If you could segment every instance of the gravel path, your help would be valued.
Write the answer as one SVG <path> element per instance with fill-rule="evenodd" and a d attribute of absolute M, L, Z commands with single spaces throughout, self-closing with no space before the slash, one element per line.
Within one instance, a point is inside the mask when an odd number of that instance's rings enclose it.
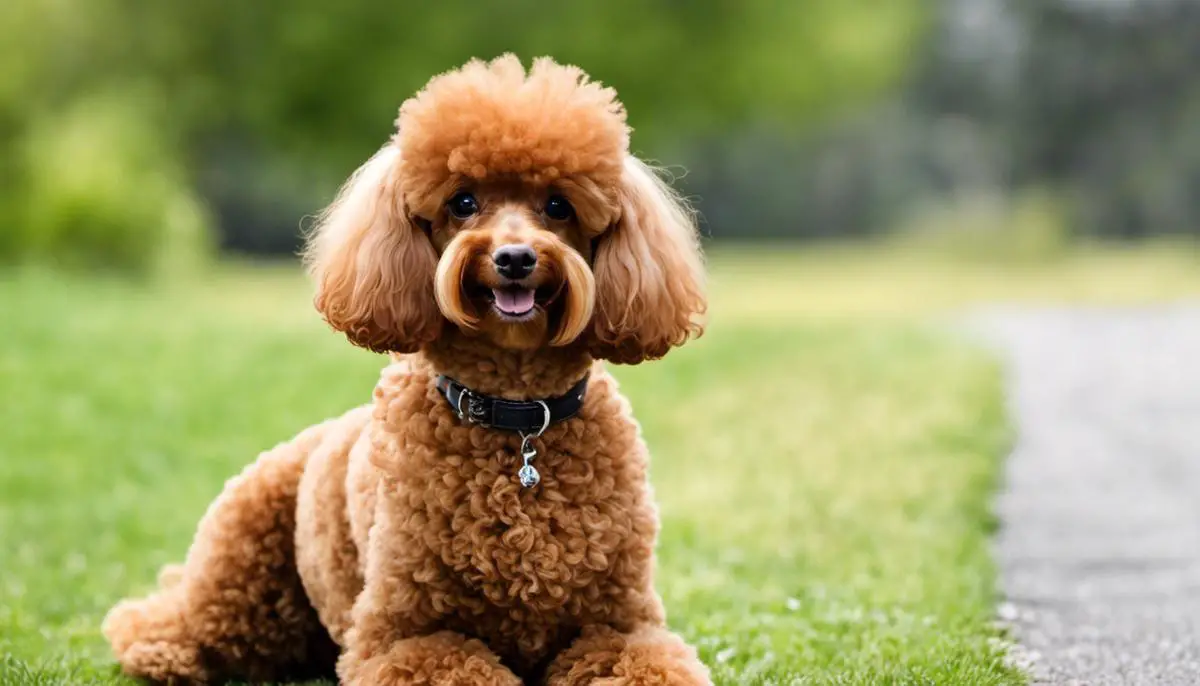
<path fill-rule="evenodd" d="M 1200 684 L 1200 305 L 1131 310 L 995 310 L 979 318 L 976 328 L 998 345 L 1008 364 L 1011 411 L 1018 429 L 1017 443 L 1007 467 L 1007 487 L 998 504 L 1002 524 L 997 544 L 1006 601 L 1000 608 L 1001 618 L 1010 622 L 1040 684 Z"/>

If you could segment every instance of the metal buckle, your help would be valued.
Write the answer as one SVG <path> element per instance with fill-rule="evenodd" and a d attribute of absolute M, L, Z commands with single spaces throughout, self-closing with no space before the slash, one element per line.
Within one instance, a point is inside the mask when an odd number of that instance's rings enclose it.
<path fill-rule="evenodd" d="M 454 408 L 459 419 L 471 423 L 479 424 L 483 425 L 486 418 L 486 407 L 483 399 L 475 395 L 467 388 L 463 387 L 463 389 L 460 393 Z M 466 408 L 463 407 L 464 401 L 466 402 Z"/>
<path fill-rule="evenodd" d="M 483 426 L 490 426 L 487 422 L 488 416 L 485 399 L 476 395 L 464 387 L 459 397 L 455 408 L 460 419 L 465 421 Z M 466 401 L 466 410 L 463 409 L 463 404 L 464 398 Z"/>
<path fill-rule="evenodd" d="M 469 399 L 467 412 L 469 420 L 474 423 L 487 426 L 486 420 L 488 419 L 487 414 L 486 407 L 484 399 L 478 397 L 472 394 Z"/>
<path fill-rule="evenodd" d="M 465 417 L 465 414 L 462 408 L 462 402 L 469 392 L 464 386 L 454 406 L 454 409 L 459 419 L 464 421 Z"/>

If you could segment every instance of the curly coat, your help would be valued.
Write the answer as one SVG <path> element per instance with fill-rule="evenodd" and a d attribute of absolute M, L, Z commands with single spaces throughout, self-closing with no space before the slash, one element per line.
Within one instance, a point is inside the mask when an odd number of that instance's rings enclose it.
<path fill-rule="evenodd" d="M 629 128 L 614 92 L 589 80 L 580 70 L 542 59 L 527 73 L 515 58 L 508 56 L 441 75 L 401 107 L 397 135 L 351 178 L 312 236 L 306 257 L 318 288 L 315 303 L 328 322 L 359 346 L 392 354 L 370 404 L 310 429 L 261 456 L 228 484 L 202 520 L 185 564 L 164 570 L 155 594 L 114 606 L 102 626 L 125 673 L 166 682 L 290 679 L 336 674 L 346 684 L 707 684 L 710 677 L 693 650 L 665 628 L 664 609 L 652 583 L 658 519 L 647 477 L 647 452 L 630 408 L 600 360 L 630 363 L 656 358 L 700 333 L 705 304 L 702 263 L 692 216 L 663 182 L 628 152 Z M 538 437 L 540 485 L 524 489 L 517 480 L 519 435 L 460 421 L 433 385 L 437 374 L 446 374 L 479 392 L 518 400 L 560 395 L 589 372 L 590 382 L 581 412 Z M 491 306 L 487 293 L 503 287 L 488 256 L 498 245 L 531 245 L 538 257 L 536 270 L 522 285 L 539 294 L 532 314 L 515 319 Z M 446 210 L 447 199 L 470 188 L 481 208 L 476 216 L 458 217 Z M 567 198 L 574 212 L 560 220 L 537 209 L 549 192 Z"/>

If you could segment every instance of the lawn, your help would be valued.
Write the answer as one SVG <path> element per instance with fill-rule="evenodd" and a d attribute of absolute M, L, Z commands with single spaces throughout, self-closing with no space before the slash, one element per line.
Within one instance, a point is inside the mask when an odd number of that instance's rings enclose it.
<path fill-rule="evenodd" d="M 995 573 L 987 545 L 994 523 L 988 509 L 1008 440 L 998 366 L 987 354 L 925 324 L 930 313 L 1006 295 L 1004 279 L 985 270 L 955 270 L 958 286 L 943 280 L 938 269 L 884 257 L 775 255 L 724 253 L 714 260 L 714 318 L 708 336 L 659 363 L 618 370 L 654 453 L 653 476 L 664 519 L 658 587 L 667 601 L 672 626 L 699 645 L 719 684 L 800 683 L 1022 684 L 1025 677 L 1005 664 L 993 619 Z M 97 627 L 106 609 L 119 597 L 150 588 L 159 565 L 182 558 L 196 522 L 223 482 L 260 451 L 311 423 L 367 399 L 381 361 L 328 332 L 308 308 L 308 289 L 294 268 L 224 266 L 200 282 L 150 287 L 110 280 L 54 277 L 38 271 L 0 276 L 0 511 L 0 684 L 121 683 Z M 1152 298 L 1194 287 L 1200 268 L 1153 256 L 1119 262 L 1145 277 L 1119 292 Z M 1107 258 L 1088 257 L 1077 264 L 1025 274 L 1076 298 L 1061 274 L 1116 273 Z"/>

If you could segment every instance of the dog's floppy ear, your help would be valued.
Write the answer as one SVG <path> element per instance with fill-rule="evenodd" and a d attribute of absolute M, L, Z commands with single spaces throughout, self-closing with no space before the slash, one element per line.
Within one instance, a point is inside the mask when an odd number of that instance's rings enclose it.
<path fill-rule="evenodd" d="M 427 236 L 412 224 L 400 200 L 396 183 L 399 149 L 391 143 L 383 148 L 353 174 L 321 217 L 306 247 L 304 259 L 317 286 L 315 305 L 330 325 L 343 333 L 355 344 L 378 352 L 411 352 L 437 337 L 443 324 L 433 291 L 437 254 Z"/>
<path fill-rule="evenodd" d="M 669 349 L 701 334 L 706 306 L 703 258 L 700 250 L 694 215 L 683 200 L 648 165 L 631 155 L 627 155 L 624 163 L 620 196 L 621 216 L 599 239 L 593 264 L 596 286 L 596 303 L 592 337 L 593 353 L 598 357 L 620 363 L 633 364 L 665 355 Z"/>

